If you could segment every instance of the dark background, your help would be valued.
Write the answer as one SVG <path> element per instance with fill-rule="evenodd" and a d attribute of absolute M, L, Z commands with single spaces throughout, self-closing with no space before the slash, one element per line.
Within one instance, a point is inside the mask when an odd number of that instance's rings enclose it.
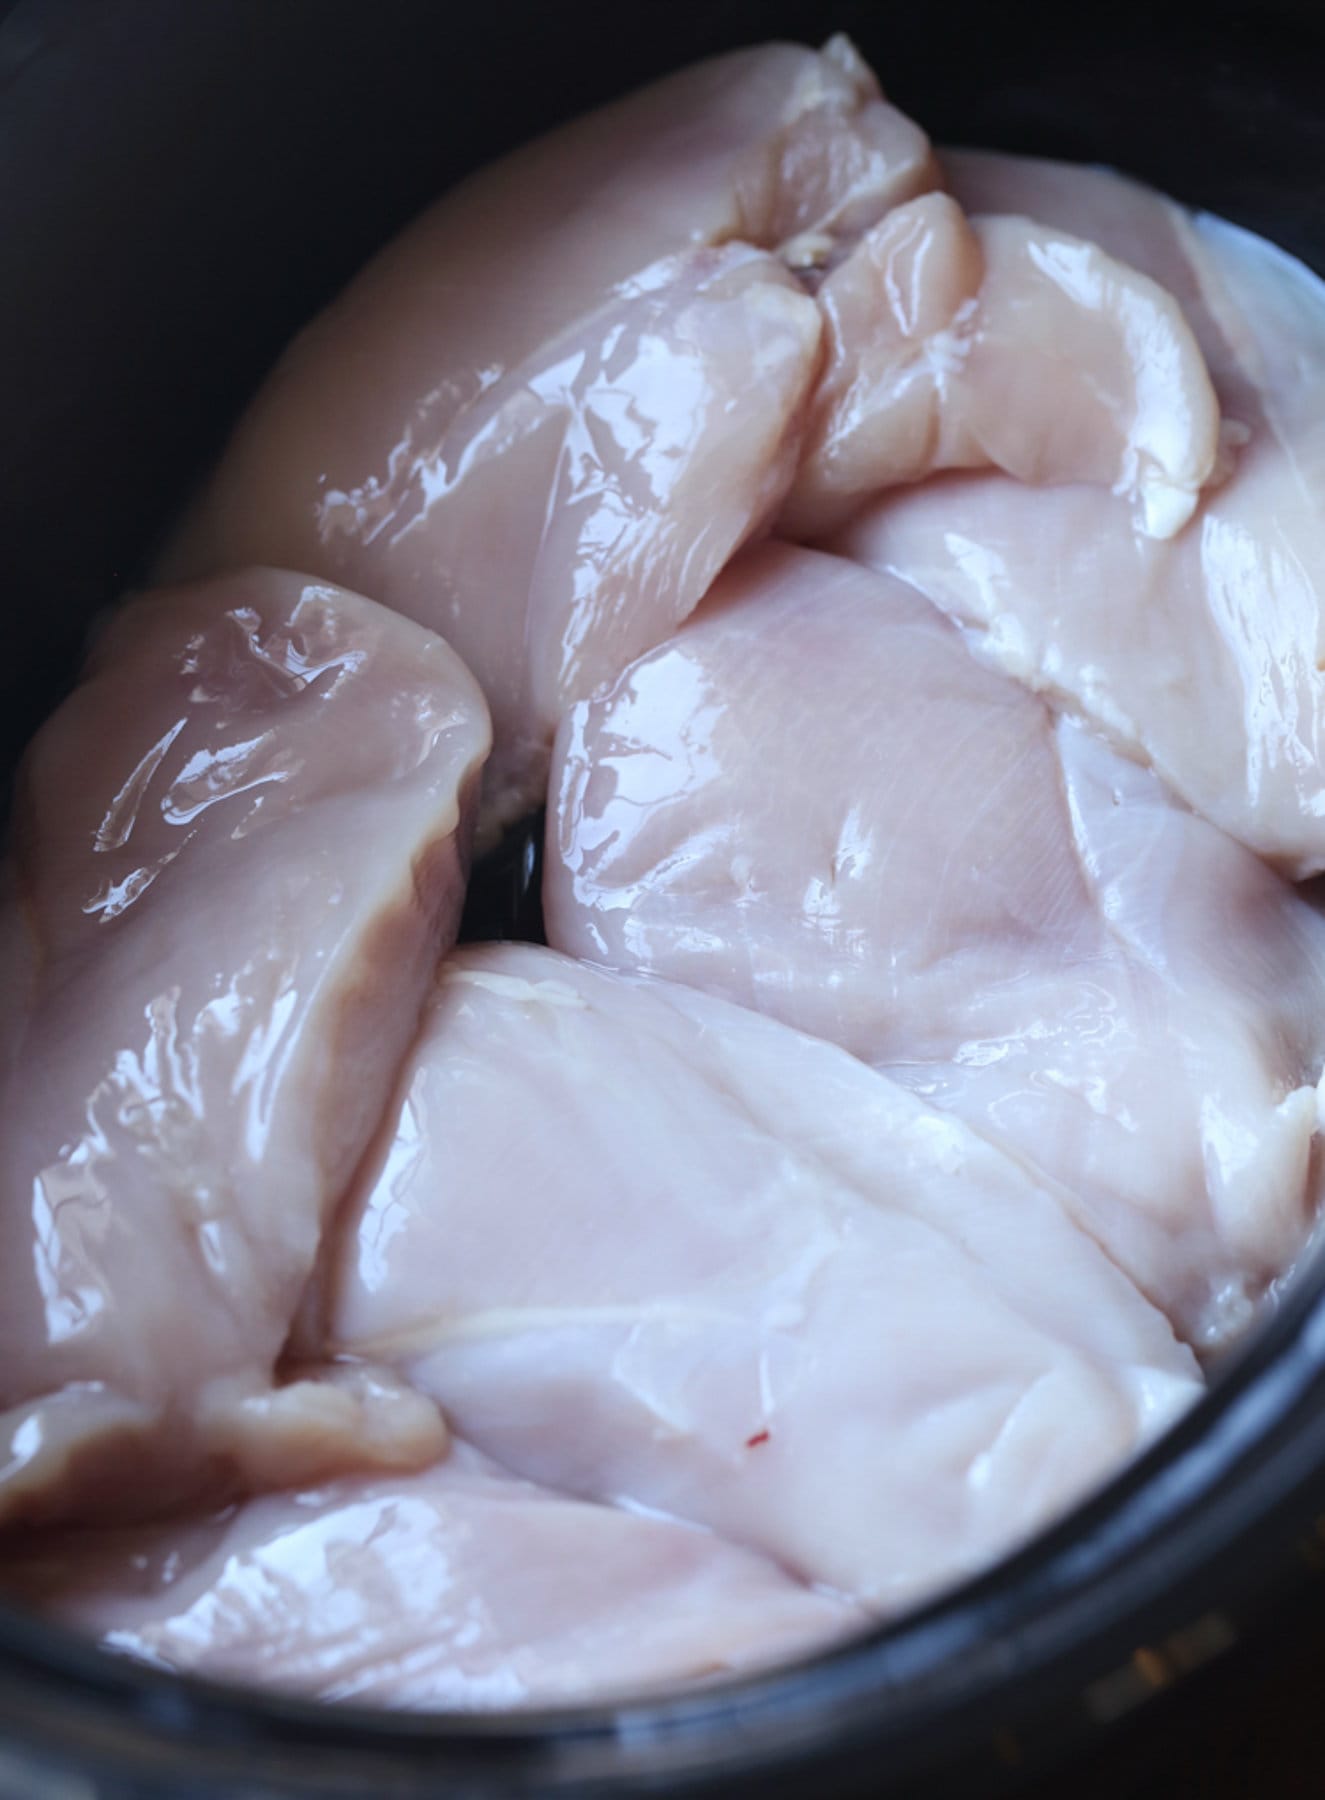
<path fill-rule="evenodd" d="M 384 239 L 457 174 L 523 136 L 694 56 L 773 34 L 817 40 L 838 28 L 856 35 L 894 100 L 920 117 L 936 138 L 1113 162 L 1270 235 L 1325 270 L 1325 3 L 1188 8 L 1128 4 L 1091 6 L 788 4 L 459 6 L 428 0 L 0 0 L 0 756 L 7 760 L 68 679 L 88 617 L 132 578 L 246 395 L 294 328 Z M 1325 1795 L 1325 1606 L 1315 1588 L 1173 1699 L 1158 1695 L 1126 1734 L 1027 1794 L 1181 1800 Z"/>
<path fill-rule="evenodd" d="M 1227 1656 L 1174 1695 L 1157 1694 L 1132 1724 L 1121 1728 L 1117 1737 L 1016 1790 L 1018 1800 L 1319 1800 L 1325 1793 L 1325 1596 L 1313 1589 Z"/>

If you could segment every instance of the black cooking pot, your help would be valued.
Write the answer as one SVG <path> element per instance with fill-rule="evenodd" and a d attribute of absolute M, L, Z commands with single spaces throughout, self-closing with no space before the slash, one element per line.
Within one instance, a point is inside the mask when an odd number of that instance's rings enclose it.
<path fill-rule="evenodd" d="M 88 622 L 137 572 L 235 413 L 286 339 L 387 236 L 454 178 L 524 136 L 689 59 L 761 37 L 851 31 L 897 101 L 943 139 L 1111 162 L 1276 239 L 1325 272 L 1325 11 L 1315 2 L 1206 6 L 1193 15 L 1125 0 L 1048 15 L 985 1 L 935 4 L 501 4 L 456 8 L 440 0 L 26 0 L 0 12 L 0 544 L 4 581 L 0 724 L 6 763 L 70 678 Z M 1174 1433 L 1091 1504 L 988 1577 L 890 1629 L 797 1667 L 688 1698 L 515 1718 L 411 1718 L 309 1705 L 153 1674 L 16 1614 L 0 1614 L 0 1795 L 372 1796 L 638 1793 L 996 1793 L 1065 1755 L 1091 1755 L 1153 1696 L 1191 1685 L 1250 1633 L 1256 1651 L 1325 1555 L 1325 1303 L 1309 1270 L 1274 1319 Z"/>

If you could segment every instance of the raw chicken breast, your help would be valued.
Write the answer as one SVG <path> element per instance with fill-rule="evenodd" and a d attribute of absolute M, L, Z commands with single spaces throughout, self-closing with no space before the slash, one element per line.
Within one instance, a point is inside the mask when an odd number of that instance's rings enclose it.
<path fill-rule="evenodd" d="M 474 792 L 490 734 L 475 682 L 441 639 L 369 602 L 294 574 L 251 571 L 141 599 L 117 616 L 98 644 L 85 680 L 36 737 L 19 778 L 15 866 L 1 929 L 9 971 L 0 1013 L 0 1519 L 157 1509 L 202 1481 L 260 1483 L 316 1478 L 341 1466 L 420 1464 L 446 1441 L 436 1410 L 389 1378 L 354 1369 L 273 1389 L 273 1371 L 316 1255 L 323 1225 L 378 1123 L 438 958 L 453 938 L 463 895 Z"/>
<path fill-rule="evenodd" d="M 1019 217 L 966 218 L 954 199 L 936 192 L 899 207 L 870 232 L 818 292 L 828 325 L 829 366 L 816 391 L 806 452 L 780 523 L 791 536 L 824 534 L 880 489 L 917 481 L 936 470 L 994 466 L 1029 484 L 1092 481 L 1130 499 L 1145 534 L 1169 538 L 1191 517 L 1201 488 L 1215 472 L 1220 443 L 1219 409 L 1198 344 L 1177 303 L 1154 282 L 1079 239 Z"/>
<path fill-rule="evenodd" d="M 739 558 L 684 629 L 570 714 L 556 743 L 544 897 L 549 942 L 583 957 L 694 984 L 841 1044 L 951 1111 L 1072 1190 L 1074 1214 L 1192 1342 L 1211 1348 L 1245 1324 L 1254 1302 L 1301 1249 L 1315 1209 L 1310 1161 L 1325 1040 L 1325 921 L 1251 853 L 1170 799 L 1156 779 L 970 656 L 957 630 L 909 587 L 833 557 L 769 544 Z"/>
<path fill-rule="evenodd" d="M 1074 486 L 1034 494 L 997 475 L 953 479 L 884 498 L 847 531 L 834 546 L 875 567 L 899 573 L 970 628 L 982 655 L 1094 721 L 1132 754 L 1144 757 L 1188 803 L 1295 877 L 1325 870 L 1325 361 L 1325 287 L 1279 250 L 1216 218 L 1193 215 L 1111 173 L 964 154 L 949 164 L 957 197 L 969 206 L 1016 207 L 1056 228 L 1067 225 L 1158 278 L 1182 303 L 1201 344 L 1229 425 L 1232 474 L 1204 497 L 1193 524 L 1169 543 L 1139 537 L 1125 503 L 1096 489 Z"/>
<path fill-rule="evenodd" d="M 839 1050 L 701 993 L 602 972 L 533 946 L 471 947 L 452 954 L 376 1154 L 366 1166 L 324 1294 L 331 1344 L 396 1366 L 442 1406 L 458 1431 L 508 1467 L 550 1486 L 693 1520 L 775 1558 L 794 1573 L 890 1612 L 981 1566 L 1058 1514 L 1131 1455 L 1200 1392 L 1196 1366 L 1161 1317 L 1064 1213 L 1061 1197 L 965 1128 Z"/>
<path fill-rule="evenodd" d="M 801 411 L 819 362 L 819 312 L 779 261 L 818 263 L 897 202 L 934 185 L 938 174 L 924 134 L 883 102 L 873 78 L 843 38 L 818 52 L 777 44 L 698 65 L 528 147 L 462 184 L 386 250 L 292 346 L 237 431 L 217 473 L 166 558 L 167 572 L 195 574 L 249 559 L 286 563 L 346 582 L 445 634 L 476 674 L 494 711 L 495 751 L 484 785 L 482 840 L 542 799 L 549 743 L 562 708 L 668 632 L 696 603 L 725 560 L 780 500 L 793 473 Z"/>
<path fill-rule="evenodd" d="M 13 1567 L 0 1576 L 12 1597 L 97 1636 L 105 1646 L 175 1670 L 291 1690 L 316 1698 L 434 1709 L 483 1710 L 600 1698 L 673 1681 L 702 1679 L 793 1656 L 866 1621 L 848 1602 L 811 1591 L 750 1552 L 683 1525 L 560 1497 L 502 1473 L 459 1444 L 445 1462 L 419 1475 L 336 1483 L 320 1490 L 255 1500 L 214 1521 L 49 1536 L 22 1543 Z"/>

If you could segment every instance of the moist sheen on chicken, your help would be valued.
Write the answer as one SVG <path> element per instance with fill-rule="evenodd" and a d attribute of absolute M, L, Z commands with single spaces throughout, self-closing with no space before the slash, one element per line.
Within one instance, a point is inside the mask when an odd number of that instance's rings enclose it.
<path fill-rule="evenodd" d="M 381 1116 L 437 957 L 453 939 L 463 896 L 477 777 L 490 740 L 486 709 L 474 681 L 440 639 L 369 601 L 296 575 L 257 570 L 143 597 L 118 615 L 97 645 L 84 681 L 35 738 L 20 775 L 11 891 L 0 925 L 10 963 L 0 1015 L 0 1520 L 154 1509 L 203 1482 L 279 1483 L 345 1467 L 426 1463 L 445 1445 L 436 1411 L 390 1378 L 350 1369 L 273 1386 L 273 1374 L 328 1219 Z"/>
<path fill-rule="evenodd" d="M 165 560 L 166 573 L 197 574 L 238 559 L 283 562 L 343 580 L 447 635 L 477 675 L 492 708 L 496 744 L 484 783 L 479 847 L 540 800 L 558 716 L 685 618 L 738 545 L 769 522 L 794 479 L 788 527 L 820 534 L 875 489 L 941 468 L 991 462 L 1031 481 L 1098 479 L 1134 500 L 1145 529 L 1166 536 L 1183 523 L 1217 463 L 1219 411 L 1196 343 L 1176 304 L 1154 283 L 1079 240 L 1010 217 L 968 223 L 946 195 L 923 132 L 889 106 L 845 39 L 817 53 L 776 45 L 702 65 L 573 125 L 463 184 L 382 254 L 291 348 L 253 405 Z M 821 285 L 817 307 L 787 269 Z M 822 320 L 828 323 L 828 368 L 820 370 Z"/>
<path fill-rule="evenodd" d="M 870 232 L 818 290 L 828 329 L 829 364 L 816 387 L 803 457 L 779 526 L 794 537 L 819 537 L 874 493 L 947 469 L 994 466 L 1030 484 L 1094 481 L 1132 501 L 1141 531 L 1169 538 L 1190 519 L 1201 489 L 1216 472 L 1220 446 L 1219 407 L 1197 342 L 1176 301 L 1159 284 L 1068 233 L 1012 215 L 967 219 L 952 196 L 934 193 L 897 208 Z"/>
<path fill-rule="evenodd" d="M 1153 777 L 969 654 L 957 629 L 905 584 L 815 552 L 774 545 L 744 554 L 682 630 L 569 715 L 556 744 L 544 895 L 549 941 L 567 952 L 701 986 L 845 1045 L 1063 1182 L 1085 1224 L 1192 1341 L 1208 1348 L 1241 1329 L 1271 1282 L 1302 1251 L 1315 1211 L 1316 1086 L 1325 1056 L 1325 920 L 1250 852 L 1171 799 Z"/>
<path fill-rule="evenodd" d="M 511 1470 L 561 1490 L 683 1517 L 773 1557 L 791 1571 L 889 1613 L 979 1567 L 1059 1513 L 1144 1444 L 1201 1391 L 1196 1365 L 1160 1316 L 1069 1217 L 1061 1196 L 966 1128 L 836 1048 L 694 990 L 602 972 L 537 946 L 470 946 L 452 954 L 392 1106 L 389 1128 L 361 1176 L 325 1294 L 327 1339 L 336 1349 L 396 1367 L 440 1404 L 456 1431 Z"/>
<path fill-rule="evenodd" d="M 1317 1217 L 1325 923 L 1284 878 L 1325 870 L 1320 595 L 1325 314 L 1315 279 L 1256 240 L 1104 173 L 956 152 L 941 162 L 844 39 L 719 56 L 566 126 L 465 181 L 380 254 L 283 355 L 159 560 L 171 587 L 124 610 L 28 756 L 0 888 L 0 1589 L 156 1665 L 348 1700 L 476 1710 L 585 1700 L 758 1667 L 942 1594 L 1093 1492 L 1205 1391 L 1200 1363 L 1270 1307 Z M 549 800 L 546 925 L 555 945 L 455 946 L 470 855 Z M 510 930 L 472 894 L 464 929 Z"/>
<path fill-rule="evenodd" d="M 946 159 L 955 195 L 974 209 L 1016 209 L 1094 240 L 1164 284 L 1182 305 L 1204 352 L 1227 422 L 1228 476 L 1206 494 L 1189 526 L 1167 543 L 1139 536 L 1126 503 L 1097 488 L 1070 486 L 1032 493 L 999 475 L 961 477 L 885 497 L 835 544 L 846 554 L 904 577 L 970 628 L 981 654 L 1088 719 L 1152 766 L 1187 803 L 1296 877 L 1325 871 L 1325 287 L 1313 274 L 1272 246 L 1216 218 L 1192 214 L 1117 175 L 1016 158 L 964 155 Z"/>
<path fill-rule="evenodd" d="M 615 1696 L 675 1682 L 705 1680 L 801 1654 L 861 1626 L 865 1616 L 844 1599 L 812 1591 L 765 1560 L 693 1527 L 558 1495 L 505 1474 L 459 1443 L 443 1463 L 420 1474 L 336 1482 L 316 1490 L 252 1499 L 219 1518 L 35 1537 L 7 1582 L 11 1597 L 159 1667 L 285 1689 L 316 1698 L 441 1710 L 491 1710 Z"/>
<path fill-rule="evenodd" d="M 771 513 L 794 473 L 799 419 L 819 362 L 820 315 L 782 263 L 816 255 L 938 179 L 925 135 L 884 102 L 870 73 L 843 39 L 820 52 L 777 44 L 700 64 L 529 146 L 459 186 L 383 253 L 293 345 L 246 417 L 164 567 L 191 575 L 243 559 L 283 563 L 347 582 L 443 633 L 475 672 L 492 706 L 496 746 L 485 784 L 483 838 L 541 799 L 549 743 L 562 708 L 658 639 L 693 607 L 734 548 Z"/>

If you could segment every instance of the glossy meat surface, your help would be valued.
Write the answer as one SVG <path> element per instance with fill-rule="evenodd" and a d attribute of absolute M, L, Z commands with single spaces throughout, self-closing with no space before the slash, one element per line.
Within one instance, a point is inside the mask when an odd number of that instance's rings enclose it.
<path fill-rule="evenodd" d="M 493 708 L 496 747 L 485 785 L 481 840 L 541 799 L 549 743 L 561 708 L 667 632 L 694 606 L 731 551 L 764 521 L 792 478 L 802 408 L 819 362 L 820 315 L 783 266 L 832 257 L 836 245 L 938 178 L 925 136 L 881 99 L 872 77 L 843 39 L 818 52 L 778 44 L 704 63 L 555 133 L 463 183 L 392 244 L 291 347 L 241 424 L 216 474 L 164 561 L 168 574 L 194 574 L 248 559 L 290 564 L 348 583 L 444 634 L 475 672 Z"/>
<path fill-rule="evenodd" d="M 780 524 L 795 537 L 821 536 L 878 491 L 946 469 L 996 467 L 1029 485 L 1089 481 L 1124 496 L 1134 506 L 1139 530 L 1168 538 L 1186 522 L 1215 471 L 1220 443 L 1218 405 L 1200 350 L 1179 306 L 1158 284 L 1078 238 L 1013 215 L 967 218 L 954 198 L 935 192 L 897 208 L 869 232 L 818 290 L 828 331 L 828 365 L 815 393 L 804 457 Z"/>
<path fill-rule="evenodd" d="M 1132 1454 L 1200 1392 L 1195 1364 L 1160 1317 L 1065 1214 L 1060 1197 L 966 1129 L 838 1049 L 689 989 L 600 972 L 539 947 L 470 946 L 452 954 L 374 1159 L 366 1165 L 326 1296 L 331 1344 L 397 1367 L 441 1404 L 456 1430 L 515 1471 L 555 1487 L 686 1517 L 884 1612 L 907 1604 L 983 1565 L 1063 1510 Z"/>
<path fill-rule="evenodd" d="M 368 601 L 297 575 L 258 570 L 143 597 L 117 615 L 98 643 L 85 679 L 34 740 L 20 776 L 14 857 L 0 935 L 19 978 L 5 981 L 0 1012 L 0 1518 L 158 1509 L 200 1481 L 314 1479 L 329 1466 L 426 1462 L 445 1440 L 436 1412 L 389 1378 L 351 1371 L 273 1388 L 273 1373 L 328 1218 L 379 1119 L 438 957 L 453 939 L 463 895 L 475 790 L 490 731 L 476 684 L 442 640 Z"/>
<path fill-rule="evenodd" d="M 1325 921 L 1251 853 L 1173 801 L 1153 777 L 970 655 L 958 631 L 909 587 L 836 558 L 773 544 L 743 555 L 683 630 L 566 718 L 555 752 L 544 896 L 550 942 L 608 966 L 690 982 L 843 1045 L 998 1141 L 1070 1189 L 1076 1215 L 1193 1343 L 1212 1347 L 1248 1322 L 1253 1304 L 1302 1247 L 1315 1207 L 1311 1154 L 1325 1036 Z"/>
<path fill-rule="evenodd" d="M 1236 1343 L 1307 1247 L 1320 1209 L 1325 918 L 1288 880 L 1325 871 L 1320 573 L 1325 564 L 1325 288 L 1271 247 L 1106 172 L 960 151 L 940 162 L 842 37 L 817 52 L 780 44 L 714 59 L 572 123 L 463 182 L 389 246 L 285 352 L 160 561 L 169 588 L 123 609 L 26 761 L 0 893 L 0 1592 L 154 1665 L 331 1700 L 477 1712 L 592 1701 L 759 1668 L 894 1616 L 990 1566 L 1102 1486 L 1200 1398 L 1203 1357 Z M 546 946 L 455 946 L 471 857 L 547 798 Z"/>
<path fill-rule="evenodd" d="M 1181 303 L 1202 346 L 1226 420 L 1227 479 L 1206 494 L 1189 526 L 1167 543 L 1139 536 L 1125 503 L 1084 485 L 1033 493 L 996 474 L 954 478 L 881 499 L 833 544 L 844 553 L 907 579 L 970 628 L 981 655 L 1095 722 L 1131 753 L 1144 757 L 1185 801 L 1295 877 L 1325 870 L 1325 614 L 1325 291 L 1317 278 L 1275 248 L 1222 221 L 1192 214 L 1116 175 L 1013 158 L 962 154 L 948 159 L 954 193 L 968 207 L 1014 208 L 1092 239 L 1164 283 Z"/>
<path fill-rule="evenodd" d="M 212 1521 L 37 1537 L 0 1579 L 12 1597 L 93 1634 L 107 1647 L 175 1670 L 295 1691 L 309 1697 L 432 1709 L 486 1710 L 607 1697 L 680 1680 L 696 1681 L 790 1657 L 864 1622 L 848 1603 L 811 1591 L 753 1554 L 690 1527 L 558 1496 L 502 1473 L 461 1444 L 442 1463 L 419 1475 L 343 1481 L 296 1494 L 255 1499 Z"/>

